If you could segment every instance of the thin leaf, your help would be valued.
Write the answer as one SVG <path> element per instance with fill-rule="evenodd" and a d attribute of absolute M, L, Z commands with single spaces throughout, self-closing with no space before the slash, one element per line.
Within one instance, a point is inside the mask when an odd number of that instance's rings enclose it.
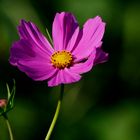
<path fill-rule="evenodd" d="M 47 37 L 48 39 L 52 46 L 53 46 L 53 42 L 50 34 L 49 33 L 48 29 L 46 27 Z"/>
<path fill-rule="evenodd" d="M 8 96 L 7 94 L 8 97 L 8 101 L 10 97 L 10 91 L 9 86 L 6 82 L 7 92 Z"/>

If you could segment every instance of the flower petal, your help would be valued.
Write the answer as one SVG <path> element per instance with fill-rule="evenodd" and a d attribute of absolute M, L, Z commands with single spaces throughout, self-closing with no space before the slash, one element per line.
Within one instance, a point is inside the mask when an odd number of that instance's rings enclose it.
<path fill-rule="evenodd" d="M 81 39 L 78 45 L 77 46 L 73 51 L 73 55 L 80 59 L 85 58 L 87 58 L 97 45 L 97 43 L 98 45 L 100 41 L 101 42 L 104 32 L 105 28 L 105 23 L 103 22 L 102 21 L 100 17 L 98 16 L 92 19 L 89 19 L 84 25 L 83 29 L 82 30 L 82 34 L 83 34 Z"/>
<path fill-rule="evenodd" d="M 108 59 L 108 54 L 104 52 L 103 51 L 101 48 L 102 42 L 100 42 L 88 58 L 85 62 L 82 62 L 78 61 L 79 59 L 76 60 L 74 65 L 71 67 L 69 68 L 76 73 L 81 74 L 87 72 L 91 70 L 93 66 L 97 65 L 95 64 L 106 62 Z"/>
<path fill-rule="evenodd" d="M 107 61 L 108 59 L 108 53 L 106 53 L 100 48 L 102 47 L 98 47 L 96 50 L 96 56 L 94 61 L 94 65 L 101 63 L 103 63 Z"/>
<path fill-rule="evenodd" d="M 34 45 L 38 46 L 38 48 L 39 48 L 47 54 L 49 54 L 49 55 L 53 53 L 53 49 L 48 41 L 45 37 L 39 30 L 36 26 L 36 25 L 31 22 L 27 22 L 23 20 L 21 20 L 21 23 L 19 27 L 18 25 L 18 29 L 19 33 L 21 39 L 25 39 L 29 41 Z"/>
<path fill-rule="evenodd" d="M 48 86 L 56 86 L 62 84 L 67 84 L 76 82 L 80 80 L 81 78 L 81 76 L 80 75 L 73 72 L 73 71 L 66 68 L 65 69 L 59 70 L 58 73 L 49 80 L 48 81 Z"/>
<path fill-rule="evenodd" d="M 74 17 L 71 13 L 61 12 L 63 13 L 57 13 L 54 19 L 52 33 L 53 37 L 54 47 L 56 51 L 61 50 L 59 51 L 67 49 L 67 45 L 72 36 L 75 31 L 75 30 L 78 26 L 78 24 Z"/>
<path fill-rule="evenodd" d="M 40 58 L 43 60 L 48 62 L 49 60 L 50 62 L 50 56 L 46 55 L 46 53 L 45 53 L 36 46 L 32 44 L 29 41 L 22 39 L 14 43 L 13 44 L 10 50 L 10 62 L 11 64 L 16 66 L 18 62 L 18 61 L 23 60 L 38 59 L 40 60 Z"/>
<path fill-rule="evenodd" d="M 77 46 L 80 40 L 81 40 L 82 34 L 82 30 L 79 29 L 79 27 L 77 27 L 74 32 L 67 46 L 67 51 L 72 52 L 73 52 L 73 51 Z"/>
<path fill-rule="evenodd" d="M 26 75 L 27 75 L 31 78 L 36 81 L 41 81 L 46 80 L 52 77 L 53 77 L 53 74 L 54 76 L 56 72 L 57 74 L 57 69 L 55 68 L 50 64 L 38 61 L 32 60 L 30 61 L 19 61 L 18 63 L 18 67 L 21 71 L 26 73 Z"/>
<path fill-rule="evenodd" d="M 50 62 L 50 58 L 43 52 L 37 47 L 32 45 L 29 41 L 22 39 L 21 40 L 14 43 L 10 51 L 10 63 L 15 66 L 17 66 L 20 70 L 24 72 L 31 78 L 35 80 L 45 80 L 51 77 L 55 72 L 56 71 L 54 67 L 51 66 Z"/>
<path fill-rule="evenodd" d="M 75 63 L 77 64 L 75 64 L 71 67 L 70 68 L 71 70 L 78 74 L 80 74 L 85 73 L 91 70 L 94 64 L 94 60 L 96 55 L 96 53 L 94 50 L 85 62 Z"/>

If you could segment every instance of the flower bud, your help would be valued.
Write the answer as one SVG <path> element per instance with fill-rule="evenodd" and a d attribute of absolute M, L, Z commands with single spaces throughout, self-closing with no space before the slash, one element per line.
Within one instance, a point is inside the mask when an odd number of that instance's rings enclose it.
<path fill-rule="evenodd" d="M 0 99 L 0 108 L 5 108 L 7 104 L 7 100 L 5 99 Z"/>

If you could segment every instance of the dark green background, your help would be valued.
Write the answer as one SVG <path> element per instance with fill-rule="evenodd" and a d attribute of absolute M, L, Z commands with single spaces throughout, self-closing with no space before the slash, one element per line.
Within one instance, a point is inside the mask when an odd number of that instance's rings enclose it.
<path fill-rule="evenodd" d="M 0 0 L 0 98 L 6 97 L 6 81 L 12 89 L 12 79 L 15 78 L 17 88 L 15 100 L 15 108 L 8 114 L 10 119 L 15 139 L 16 140 L 44 140 L 47 131 L 51 122 L 57 102 L 59 93 L 59 87 L 49 88 L 47 86 L 47 82 L 34 82 L 23 73 L 16 68 L 11 66 L 8 61 L 9 57 L 9 49 L 14 41 L 19 39 L 16 28 L 20 19 L 24 19 L 32 21 L 38 26 L 41 31 L 45 34 L 45 28 L 47 27 L 50 32 L 53 20 L 56 12 L 65 11 L 72 12 L 76 17 L 81 27 L 87 19 L 95 16 L 100 15 L 106 23 L 106 30 L 103 42 L 103 49 L 109 53 L 109 62 L 95 66 L 91 72 L 84 74 L 81 81 L 77 83 L 69 85 L 66 84 L 64 98 L 58 121 L 51 138 L 53 140 L 140 140 L 140 2 L 136 1 L 124 0 L 52 0 L 48 1 L 42 0 Z M 0 117 L 0 140 L 9 140 L 6 126 L 2 117 Z"/>

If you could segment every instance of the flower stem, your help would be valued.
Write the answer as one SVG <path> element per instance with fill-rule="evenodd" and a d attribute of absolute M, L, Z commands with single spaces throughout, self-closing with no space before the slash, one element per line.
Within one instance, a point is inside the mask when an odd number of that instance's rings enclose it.
<path fill-rule="evenodd" d="M 7 124 L 7 127 L 9 132 L 10 140 L 14 140 L 12 130 L 9 122 L 8 117 L 5 113 L 3 116 L 4 116 L 6 124 Z"/>
<path fill-rule="evenodd" d="M 64 89 L 64 84 L 61 84 L 60 96 L 58 101 L 56 110 L 51 124 L 47 134 L 45 140 L 49 140 L 52 132 L 56 123 L 60 110 L 61 105 L 63 97 Z"/>

